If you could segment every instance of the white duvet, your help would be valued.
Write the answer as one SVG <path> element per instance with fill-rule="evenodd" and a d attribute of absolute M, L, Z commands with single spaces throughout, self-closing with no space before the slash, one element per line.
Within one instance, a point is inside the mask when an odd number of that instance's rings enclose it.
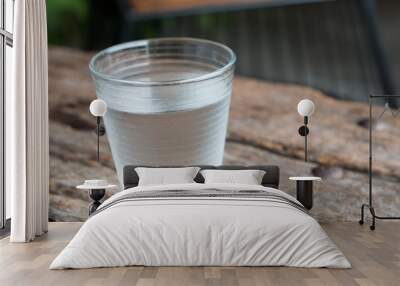
<path fill-rule="evenodd" d="M 50 269 L 108 267 L 133 265 L 160 266 L 278 266 L 350 268 L 350 264 L 320 226 L 312 217 L 291 205 L 254 198 L 199 198 L 195 197 L 175 198 L 156 198 L 127 201 L 111 204 L 115 200 L 133 192 L 177 190 L 202 190 L 212 188 L 229 191 L 250 190 L 260 190 L 273 194 L 278 194 L 296 202 L 294 198 L 278 190 L 259 186 L 224 184 L 180 184 L 174 185 L 137 187 L 120 192 L 111 197 L 99 207 L 104 209 L 88 219 L 68 245 L 51 264 Z"/>

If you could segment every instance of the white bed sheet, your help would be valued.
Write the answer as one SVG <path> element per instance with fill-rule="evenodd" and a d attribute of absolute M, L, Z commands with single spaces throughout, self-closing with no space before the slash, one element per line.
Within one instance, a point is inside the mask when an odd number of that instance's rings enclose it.
<path fill-rule="evenodd" d="M 108 267 L 133 265 L 160 266 L 279 266 L 350 268 L 349 262 L 331 240 L 315 219 L 290 205 L 260 199 L 214 198 L 188 198 L 180 199 L 172 198 L 170 199 L 153 199 L 121 202 L 105 209 L 87 220 L 69 244 L 51 264 L 50 269 Z M 131 192 L 174 190 L 202 190 L 206 188 L 214 188 L 226 190 L 259 190 L 284 196 L 294 201 L 292 197 L 278 190 L 261 186 L 229 184 L 181 184 L 175 185 L 135 187 L 116 194 L 103 203 L 100 208 Z"/>

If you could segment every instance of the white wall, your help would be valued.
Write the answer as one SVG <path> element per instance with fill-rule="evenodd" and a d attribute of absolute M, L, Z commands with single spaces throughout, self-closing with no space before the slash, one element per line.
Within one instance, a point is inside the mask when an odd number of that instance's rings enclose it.
<path fill-rule="evenodd" d="M 8 32 L 12 33 L 13 31 L 13 18 L 14 2 L 13 0 L 5 0 L 5 12 L 6 18 L 5 27 Z"/>

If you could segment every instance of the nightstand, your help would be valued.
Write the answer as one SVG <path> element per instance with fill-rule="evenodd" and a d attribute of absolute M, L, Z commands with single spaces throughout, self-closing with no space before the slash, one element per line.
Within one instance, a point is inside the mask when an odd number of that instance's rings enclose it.
<path fill-rule="evenodd" d="M 110 188 L 114 188 L 117 186 L 108 184 L 106 180 L 85 180 L 84 184 L 77 186 L 78 189 L 84 189 L 88 190 L 89 197 L 93 200 L 92 201 L 89 206 L 89 216 L 96 211 L 101 204 L 100 200 L 101 201 L 105 195 L 106 189 Z"/>
<path fill-rule="evenodd" d="M 301 203 L 303 204 L 306 209 L 311 210 L 313 206 L 313 182 L 315 181 L 319 181 L 323 180 L 319 177 L 310 177 L 303 176 L 305 177 L 290 177 L 289 179 L 293 181 L 296 181 L 296 192 L 297 200 Z"/>

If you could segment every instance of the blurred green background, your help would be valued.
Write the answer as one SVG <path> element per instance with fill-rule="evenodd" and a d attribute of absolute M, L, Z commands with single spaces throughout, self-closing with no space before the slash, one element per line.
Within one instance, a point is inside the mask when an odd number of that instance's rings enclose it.
<path fill-rule="evenodd" d="M 85 48 L 88 29 L 89 13 L 89 2 L 85 0 L 47 0 L 47 10 L 48 32 L 48 40 L 50 45 L 60 45 Z"/>

